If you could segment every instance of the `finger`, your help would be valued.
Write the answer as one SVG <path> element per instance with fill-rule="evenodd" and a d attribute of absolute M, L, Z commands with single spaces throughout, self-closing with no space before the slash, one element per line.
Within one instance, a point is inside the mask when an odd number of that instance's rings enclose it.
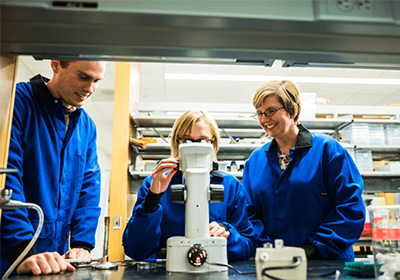
<path fill-rule="evenodd" d="M 218 229 L 216 228 L 215 228 L 211 231 L 210 232 L 210 236 L 216 236 L 214 237 L 218 236 L 217 233 Z"/>
<path fill-rule="evenodd" d="M 66 270 L 69 271 L 75 271 L 75 267 L 70 263 L 66 263 Z"/>
<path fill-rule="evenodd" d="M 48 264 L 51 270 L 50 272 L 46 271 L 42 271 L 42 273 L 46 274 L 50 274 L 50 273 L 54 274 L 59 273 L 66 270 L 67 268 L 67 264 L 64 260 L 64 256 L 62 256 L 57 252 L 54 252 L 50 253 L 45 253 L 43 254 L 45 262 Z"/>
<path fill-rule="evenodd" d="M 37 275 L 41 274 L 41 271 L 39 266 L 36 262 L 32 260 L 32 257 L 25 259 L 16 269 L 17 274 L 22 274 L 33 273 L 31 274 Z"/>
<path fill-rule="evenodd" d="M 176 165 L 178 164 L 178 160 L 176 159 L 166 159 L 162 160 L 158 163 L 156 167 L 165 166 L 172 165 Z"/>
<path fill-rule="evenodd" d="M 176 163 L 174 164 L 178 163 L 179 160 L 176 158 L 166 158 L 168 159 L 164 159 L 159 162 L 162 163 Z"/>
<path fill-rule="evenodd" d="M 172 171 L 171 169 L 171 173 L 170 171 L 168 175 L 167 174 L 167 179 L 171 179 L 175 174 L 177 171 L 178 170 L 173 169 Z"/>
<path fill-rule="evenodd" d="M 153 173 L 164 173 L 169 170 L 174 169 L 178 166 L 177 165 L 176 163 L 160 163 L 160 164 L 156 166 L 153 170 Z"/>
<path fill-rule="evenodd" d="M 58 255 L 54 255 L 55 262 L 56 262 L 59 268 L 60 272 L 67 270 L 68 268 L 69 263 L 68 263 L 64 261 L 65 257 L 65 255 L 63 256 Z"/>
<path fill-rule="evenodd" d="M 170 159 L 164 159 L 159 162 L 156 167 L 165 166 L 177 166 L 178 162 L 179 162 L 178 160 L 173 158 L 168 158 Z"/>
<path fill-rule="evenodd" d="M 47 274 L 51 273 L 54 274 L 59 273 L 66 270 L 67 268 L 67 266 L 64 260 L 63 256 L 62 256 L 57 252 L 51 252 L 53 253 L 48 253 L 44 254 L 44 258 L 45 257 L 47 262 L 51 269 L 51 272 L 47 273 Z"/>
<path fill-rule="evenodd" d="M 63 256 L 62 254 L 62 258 L 65 259 L 70 259 L 70 255 L 69 257 L 70 251 L 67 251 Z"/>
<path fill-rule="evenodd" d="M 58 263 L 60 267 L 61 271 L 75 271 L 75 268 L 71 263 L 67 262 L 64 261 L 66 254 L 63 255 L 63 256 L 58 259 Z"/>
<path fill-rule="evenodd" d="M 25 271 L 24 274 L 27 273 L 32 273 L 34 275 L 38 275 L 43 274 L 41 266 L 36 263 L 35 263 Z"/>
<path fill-rule="evenodd" d="M 219 224 L 217 224 L 217 223 L 213 221 L 214 222 L 209 223 L 209 230 L 210 230 Z"/>
<path fill-rule="evenodd" d="M 76 251 L 73 249 L 69 250 L 65 255 L 66 255 L 66 258 L 71 259 L 75 259 L 76 257 Z"/>
<path fill-rule="evenodd" d="M 47 265 L 48 266 L 44 266 L 45 265 L 44 263 L 41 263 L 43 266 L 43 268 L 41 268 L 44 274 L 55 274 L 59 273 L 63 270 L 62 267 L 64 266 L 66 270 L 66 265 L 64 265 L 64 261 L 62 260 L 60 261 L 52 256 L 46 259 Z M 46 268 L 49 267 L 49 269 Z"/>
<path fill-rule="evenodd" d="M 40 271 L 38 274 L 36 274 L 32 271 L 35 275 L 44 274 L 48 274 L 52 273 L 52 269 L 53 270 L 51 266 L 52 265 L 51 260 L 49 264 L 48 255 L 50 253 L 45 253 L 39 256 L 38 255 L 37 262 L 38 267 L 39 265 Z"/>
<path fill-rule="evenodd" d="M 214 227 L 210 230 L 209 231 L 210 236 L 216 236 L 216 234 L 220 227 L 218 226 L 220 225 L 218 225 Z"/>
<path fill-rule="evenodd" d="M 221 227 L 214 233 L 214 236 L 222 236 L 225 232 L 225 228 Z"/>
<path fill-rule="evenodd" d="M 167 177 L 163 174 L 168 171 L 173 170 L 173 168 L 171 167 L 157 167 L 153 170 L 152 174 L 153 178 L 164 178 Z"/>
<path fill-rule="evenodd" d="M 81 248 L 74 248 L 72 249 L 64 255 L 66 257 L 64 258 L 74 259 L 87 258 L 91 258 L 91 257 L 90 253 L 86 250 Z"/>
<path fill-rule="evenodd" d="M 211 222 L 209 225 L 209 236 L 213 236 L 217 229 L 218 229 L 219 225 L 215 222 Z"/>
<path fill-rule="evenodd" d="M 74 250 L 76 250 L 76 254 L 77 258 L 83 258 L 90 259 L 91 257 L 90 253 L 87 250 L 80 248 L 76 249 Z"/>

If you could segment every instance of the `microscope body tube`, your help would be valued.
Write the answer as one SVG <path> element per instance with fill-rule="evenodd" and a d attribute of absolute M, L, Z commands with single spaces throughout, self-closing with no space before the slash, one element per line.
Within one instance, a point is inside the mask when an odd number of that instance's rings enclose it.
<path fill-rule="evenodd" d="M 209 237 L 209 206 L 207 197 L 210 179 L 208 170 L 204 168 L 190 168 L 185 171 L 184 175 L 186 183 L 187 193 L 185 220 L 185 237 L 190 238 L 205 238 Z"/>
<path fill-rule="evenodd" d="M 182 196 L 185 203 L 185 236 L 171 236 L 167 241 L 166 271 L 171 272 L 199 273 L 220 272 L 225 272 L 224 279 L 228 276 L 227 271 L 228 267 L 215 264 L 228 264 L 227 257 L 227 240 L 223 237 L 209 237 L 209 207 L 210 171 L 212 170 L 213 148 L 212 144 L 198 143 L 184 143 L 179 145 L 180 165 L 184 178 L 183 183 L 185 190 Z M 203 258 L 203 262 L 198 263 L 197 255 L 193 255 L 194 250 L 204 251 Z M 178 186 L 181 190 L 182 185 Z M 204 261 L 207 259 L 210 263 Z"/>
<path fill-rule="evenodd" d="M 205 238 L 209 237 L 208 231 L 209 217 L 209 211 L 208 196 L 210 181 L 210 176 L 209 174 L 212 169 L 213 147 L 211 144 L 206 144 L 189 143 L 185 144 L 181 144 L 179 148 L 180 158 L 180 166 L 184 176 L 187 198 L 186 197 L 185 216 L 185 237 L 190 238 Z"/>

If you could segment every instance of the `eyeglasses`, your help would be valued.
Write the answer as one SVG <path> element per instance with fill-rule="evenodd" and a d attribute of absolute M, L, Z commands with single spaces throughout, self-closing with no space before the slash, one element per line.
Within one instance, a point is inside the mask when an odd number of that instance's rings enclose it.
<path fill-rule="evenodd" d="M 179 143 L 204 143 L 213 144 L 215 141 L 215 139 L 197 139 L 197 140 L 189 138 L 178 138 L 175 140 Z"/>
<path fill-rule="evenodd" d="M 285 107 L 281 107 L 279 108 L 268 108 L 266 111 L 262 112 L 257 112 L 253 114 L 253 117 L 256 119 L 260 120 L 264 114 L 267 117 L 271 117 L 275 115 L 277 111 L 284 108 Z"/>

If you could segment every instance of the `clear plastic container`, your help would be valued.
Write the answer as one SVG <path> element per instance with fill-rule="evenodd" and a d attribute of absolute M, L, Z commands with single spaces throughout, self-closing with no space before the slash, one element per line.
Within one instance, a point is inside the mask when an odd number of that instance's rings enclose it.
<path fill-rule="evenodd" d="M 400 205 L 381 205 L 377 206 L 367 206 L 371 224 L 372 244 L 375 260 L 375 279 L 385 280 L 394 279 L 399 279 L 400 271 Z"/>

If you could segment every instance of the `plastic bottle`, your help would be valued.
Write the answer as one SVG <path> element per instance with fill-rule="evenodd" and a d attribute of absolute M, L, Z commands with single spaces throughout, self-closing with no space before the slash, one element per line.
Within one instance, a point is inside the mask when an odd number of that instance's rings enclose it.
<path fill-rule="evenodd" d="M 230 171 L 233 172 L 237 172 L 238 171 L 238 167 L 235 161 L 232 161 L 230 167 Z"/>

